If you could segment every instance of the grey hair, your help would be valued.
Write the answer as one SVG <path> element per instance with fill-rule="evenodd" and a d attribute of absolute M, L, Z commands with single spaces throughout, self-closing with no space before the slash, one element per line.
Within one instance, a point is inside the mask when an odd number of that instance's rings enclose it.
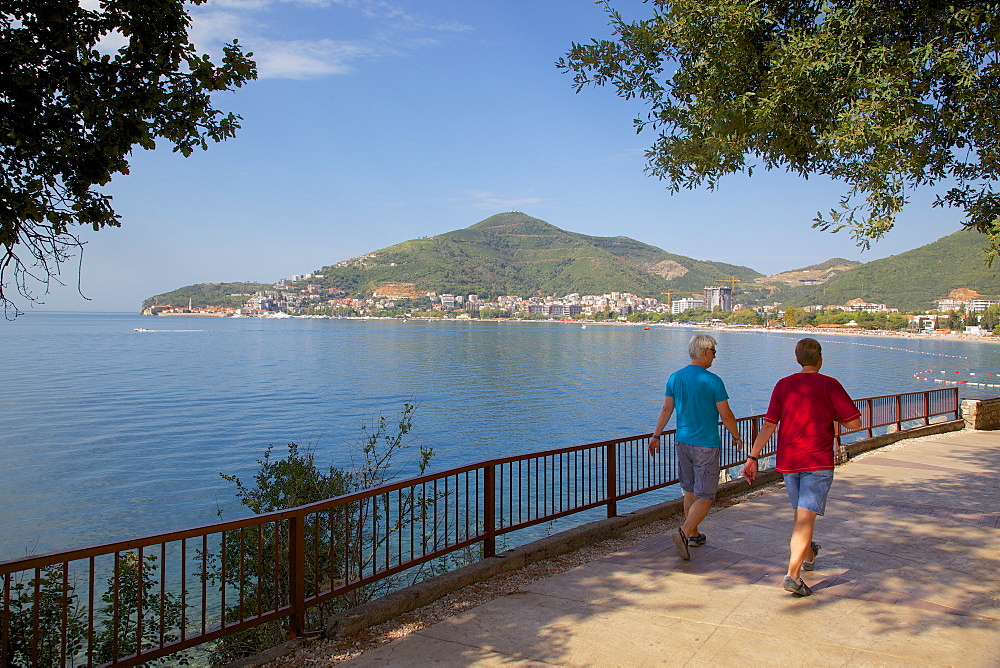
<path fill-rule="evenodd" d="M 711 336 L 706 334 L 696 334 L 690 339 L 688 347 L 689 356 L 691 360 L 695 360 L 701 356 L 704 350 L 716 347 L 717 343 L 715 339 Z"/>

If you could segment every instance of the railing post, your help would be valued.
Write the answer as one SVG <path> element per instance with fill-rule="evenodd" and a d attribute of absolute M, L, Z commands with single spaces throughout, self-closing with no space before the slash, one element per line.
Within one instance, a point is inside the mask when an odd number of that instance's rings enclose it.
<path fill-rule="evenodd" d="M 617 466 L 616 468 L 617 443 L 611 443 L 606 446 L 606 479 L 607 501 L 607 517 L 610 518 L 617 516 Z"/>
<path fill-rule="evenodd" d="M 2 609 L 2 617 L 0 617 L 0 656 L 6 657 L 8 650 L 10 631 L 10 625 L 9 621 L 10 611 L 10 606 L 11 574 L 5 573 L 3 577 L 2 598 L 3 596 L 1 611 Z"/>
<path fill-rule="evenodd" d="M 929 392 L 925 391 L 923 394 L 923 410 L 924 426 L 929 425 Z"/>
<path fill-rule="evenodd" d="M 902 406 L 901 395 L 897 394 L 895 398 L 896 408 L 896 416 L 897 420 L 896 424 L 897 428 L 897 432 L 902 430 Z"/>
<path fill-rule="evenodd" d="M 305 565 L 304 514 L 295 514 L 289 520 L 289 603 L 292 613 L 289 619 L 288 637 L 291 641 L 304 635 L 305 629 Z"/>
<path fill-rule="evenodd" d="M 494 557 L 496 553 L 496 516 L 497 512 L 496 501 L 496 473 L 494 464 L 485 464 L 484 469 L 484 528 L 483 557 Z"/>
<path fill-rule="evenodd" d="M 873 399 L 866 399 L 867 428 L 867 432 L 868 438 L 873 438 L 873 431 L 872 427 L 873 421 Z"/>

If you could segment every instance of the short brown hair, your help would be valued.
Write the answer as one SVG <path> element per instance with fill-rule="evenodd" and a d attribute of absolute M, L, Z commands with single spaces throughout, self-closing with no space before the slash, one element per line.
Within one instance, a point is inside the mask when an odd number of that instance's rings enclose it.
<path fill-rule="evenodd" d="M 822 349 L 820 344 L 817 340 L 810 338 L 804 338 L 797 342 L 795 349 L 795 356 L 798 363 L 803 366 L 814 366 L 818 363 L 822 353 Z"/>

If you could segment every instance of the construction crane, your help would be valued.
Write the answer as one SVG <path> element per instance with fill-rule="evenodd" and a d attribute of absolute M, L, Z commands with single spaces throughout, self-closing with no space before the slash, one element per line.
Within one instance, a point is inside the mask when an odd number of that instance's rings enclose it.
<path fill-rule="evenodd" d="M 669 304 L 672 295 L 689 294 L 701 294 L 698 292 L 693 292 L 677 291 L 669 290 L 665 292 L 661 292 L 661 295 L 667 295 L 667 301 Z"/>
<path fill-rule="evenodd" d="M 732 294 L 735 294 L 735 284 L 743 280 L 731 275 L 729 278 L 716 279 L 722 282 L 728 282 L 731 286 L 731 290 Z"/>
<path fill-rule="evenodd" d="M 666 292 L 661 292 L 661 295 L 667 295 L 667 306 L 672 308 L 672 304 L 671 297 L 674 295 L 688 294 L 691 295 L 698 294 L 702 294 L 699 292 L 693 292 L 677 291 L 669 290 Z"/>

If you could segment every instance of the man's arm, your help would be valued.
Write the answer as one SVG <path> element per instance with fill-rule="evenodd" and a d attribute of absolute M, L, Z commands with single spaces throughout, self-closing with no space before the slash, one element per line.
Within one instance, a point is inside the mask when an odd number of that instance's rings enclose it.
<path fill-rule="evenodd" d="M 748 484 L 752 484 L 756 477 L 758 470 L 758 466 L 757 459 L 771 437 L 777 428 L 777 424 L 765 421 L 761 429 L 753 443 L 742 471 L 743 476 L 748 482 Z"/>
<path fill-rule="evenodd" d="M 674 402 L 672 396 L 666 396 L 664 402 L 663 406 L 658 417 L 653 434 L 648 444 L 648 452 L 651 456 L 657 454 L 660 449 L 660 436 L 671 416 L 674 408 Z"/>
<path fill-rule="evenodd" d="M 834 387 L 831 397 L 835 414 L 838 418 L 837 422 L 849 431 L 859 429 L 862 424 L 861 416 L 853 401 L 838 380 L 833 379 Z M 857 416 L 852 419 L 846 420 L 838 419 L 844 415 L 852 415 Z M 839 430 L 835 424 L 835 433 Z"/>
<path fill-rule="evenodd" d="M 723 424 L 730 433 L 738 449 L 743 449 L 744 444 L 739 433 L 735 416 L 730 407 L 727 400 L 716 402 L 716 406 Z"/>
<path fill-rule="evenodd" d="M 858 430 L 862 425 L 862 421 L 860 416 L 852 420 L 841 422 L 839 424 L 849 431 Z"/>

